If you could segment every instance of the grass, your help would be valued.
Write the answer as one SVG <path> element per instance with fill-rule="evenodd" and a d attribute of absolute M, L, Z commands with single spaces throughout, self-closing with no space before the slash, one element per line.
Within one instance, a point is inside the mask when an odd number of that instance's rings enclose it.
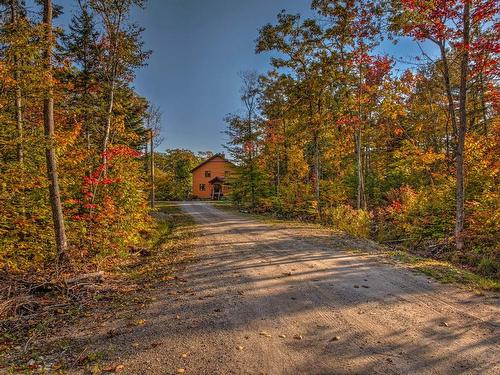
<path fill-rule="evenodd" d="M 437 260 L 430 258 L 425 258 L 414 255 L 404 251 L 399 250 L 397 251 L 388 251 L 386 254 L 411 268 L 419 271 L 445 284 L 451 284 L 449 283 L 464 285 L 470 289 L 477 290 L 493 291 L 497 292 L 500 291 L 500 280 L 484 277 L 463 269 L 458 268 L 448 262 Z"/>
<path fill-rule="evenodd" d="M 157 229 L 149 239 L 147 247 L 148 255 L 140 259 L 123 269 L 123 275 L 136 281 L 140 281 L 146 284 L 150 282 L 168 278 L 171 273 L 175 271 L 176 265 L 194 257 L 194 253 L 192 249 L 194 245 L 194 228 L 195 224 L 193 218 L 183 212 L 181 208 L 171 203 L 163 203 L 157 206 Z"/>

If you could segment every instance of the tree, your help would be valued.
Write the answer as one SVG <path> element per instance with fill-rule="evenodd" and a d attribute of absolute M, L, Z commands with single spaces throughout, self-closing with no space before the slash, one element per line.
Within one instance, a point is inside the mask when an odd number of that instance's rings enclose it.
<path fill-rule="evenodd" d="M 288 69 L 292 72 L 290 76 L 298 82 L 296 86 L 300 104 L 304 107 L 303 111 L 305 115 L 304 122 L 306 127 L 311 131 L 306 133 L 311 139 L 311 149 L 312 181 L 314 188 L 318 215 L 321 216 L 320 186 L 321 153 L 320 147 L 324 122 L 324 95 L 327 85 L 322 72 L 323 67 L 320 62 L 318 53 L 318 47 L 321 31 L 315 21 L 308 19 L 301 22 L 300 15 L 291 15 L 282 11 L 278 16 L 278 25 L 267 24 L 259 30 L 259 37 L 256 43 L 256 52 L 260 53 L 268 51 L 277 51 L 280 57 L 272 58 L 271 62 L 275 69 Z"/>
<path fill-rule="evenodd" d="M 467 97 L 474 77 L 478 75 L 490 74 L 499 61 L 493 56 L 499 45 L 498 33 L 492 20 L 499 11 L 498 1 L 490 0 L 480 0 L 476 1 L 464 0 L 443 0 L 432 2 L 421 0 L 404 0 L 396 2 L 393 20 L 393 24 L 407 35 L 412 36 L 416 41 L 428 40 L 436 44 L 439 49 L 442 66 L 442 76 L 448 102 L 448 109 L 454 134 L 454 147 L 456 190 L 455 198 L 456 202 L 455 243 L 458 250 L 464 249 L 465 203 L 465 141 L 468 128 Z M 450 65 L 450 57 L 453 52 L 458 55 L 459 65 L 456 69 L 459 77 L 458 92 L 458 98 L 454 95 L 453 78 L 453 69 Z M 455 108 L 458 101 L 458 116 Z M 474 64 L 471 66 L 471 55 Z M 473 66 L 475 71 L 471 70 Z"/>
<path fill-rule="evenodd" d="M 22 168 L 23 165 L 24 154 L 23 147 L 23 120 L 22 97 L 22 93 L 21 88 L 19 83 L 20 79 L 19 64 L 19 58 L 18 54 L 14 52 L 13 60 L 14 68 L 14 78 L 16 81 L 15 104 L 16 108 L 16 115 L 17 141 L 17 159 Z M 20 7 L 17 0 L 10 0 L 10 22 L 13 29 L 17 27 L 18 12 Z"/>
<path fill-rule="evenodd" d="M 152 107 L 145 98 L 139 96 L 130 85 L 134 75 L 120 67 L 117 83 L 115 87 L 111 138 L 105 153 L 101 151 L 109 92 L 106 77 L 107 59 L 111 46 L 106 38 L 105 28 L 98 24 L 94 10 L 83 0 L 68 28 L 52 31 L 52 20 L 61 10 L 50 1 L 38 1 L 43 9 L 43 22 L 38 22 L 25 10 L 23 1 L 0 0 L 0 40 L 0 174 L 0 271 L 23 273 L 32 272 L 38 277 L 50 277 L 56 272 L 60 272 L 63 259 L 71 263 L 71 267 L 64 267 L 64 273 L 103 266 L 102 259 L 127 254 L 127 247 L 137 243 L 146 230 L 151 229 L 146 196 L 147 187 L 142 158 L 139 152 L 144 146 L 148 107 Z M 121 41 L 140 40 L 132 36 Z M 21 116 L 19 116 L 19 98 L 21 98 Z M 54 233 L 47 232 L 46 228 L 54 228 Z M 138 61 L 126 55 L 127 61 Z M 102 158 L 107 160 L 105 169 Z"/>
<path fill-rule="evenodd" d="M 378 2 L 359 0 L 351 0 L 344 2 L 325 0 L 314 0 L 311 5 L 321 16 L 326 17 L 327 25 L 322 36 L 323 48 L 328 52 L 323 58 L 325 64 L 331 64 L 339 82 L 334 84 L 336 92 L 344 97 L 336 99 L 343 102 L 343 108 L 336 107 L 337 112 L 345 112 L 339 119 L 340 122 L 353 128 L 357 177 L 356 208 L 367 210 L 365 179 L 367 173 L 365 160 L 367 156 L 364 151 L 367 147 L 364 137 L 372 117 L 370 112 L 374 106 L 374 92 L 375 84 L 380 82 L 380 77 L 368 77 L 376 72 L 383 73 L 378 68 L 385 63 L 387 66 L 387 59 L 373 55 L 373 48 L 378 45 L 381 34 L 381 7 Z"/>
<path fill-rule="evenodd" d="M 96 142 L 92 138 L 98 136 L 100 133 L 96 123 L 95 118 L 99 113 L 98 108 L 100 104 L 100 99 L 97 94 L 99 91 L 98 83 L 100 70 L 99 61 L 99 56 L 104 52 L 102 47 L 99 43 L 99 35 L 93 13 L 86 2 L 78 1 L 80 13 L 73 16 L 69 27 L 70 33 L 64 37 L 65 55 L 70 58 L 73 63 L 78 65 L 82 69 L 74 72 L 75 76 L 73 80 L 75 87 L 72 93 L 73 97 L 73 103 L 78 109 L 78 115 L 85 127 L 84 130 L 86 146 L 89 153 L 89 159 Z M 88 160 L 89 170 L 93 167 L 91 160 Z"/>
<path fill-rule="evenodd" d="M 52 24 L 53 9 L 51 0 L 44 0 L 43 15 L 43 20 L 45 28 L 45 47 L 44 51 L 46 78 L 48 82 L 44 100 L 44 130 L 46 146 L 46 154 L 47 176 L 49 183 L 49 191 L 57 252 L 57 260 L 60 264 L 66 255 L 67 243 L 61 200 L 55 147 L 54 126 L 54 108 L 52 66 L 52 47 L 53 43 Z"/>
<path fill-rule="evenodd" d="M 263 193 L 261 189 L 262 183 L 262 176 L 259 170 L 258 161 L 260 133 L 259 128 L 259 120 L 257 116 L 258 95 L 260 94 L 258 76 L 256 72 L 244 72 L 240 74 L 242 80 L 241 95 L 241 100 L 244 106 L 244 115 L 228 114 L 224 119 L 227 124 L 227 129 L 225 133 L 229 138 L 229 142 L 225 147 L 230 153 L 232 157 L 237 163 L 237 169 L 241 169 L 233 179 L 233 193 L 239 190 L 243 199 L 248 199 L 251 207 L 255 208 L 257 204 L 257 200 Z"/>
<path fill-rule="evenodd" d="M 90 4 L 96 13 L 101 17 L 105 31 L 105 37 L 102 42 L 106 47 L 102 56 L 103 76 L 107 85 L 107 105 L 105 117 L 104 133 L 102 140 L 103 163 L 107 166 L 106 153 L 111 135 L 112 120 L 117 86 L 124 81 L 130 80 L 133 76 L 133 69 L 143 65 L 144 61 L 149 57 L 151 51 L 142 51 L 143 44 L 140 38 L 143 29 L 135 26 L 126 24 L 126 18 L 132 7 L 135 6 L 142 7 L 144 4 L 144 0 L 119 0 L 115 1 L 107 0 L 90 0 Z M 107 168 L 105 167 L 103 172 L 106 174 Z"/>
<path fill-rule="evenodd" d="M 155 165 L 157 170 L 157 192 L 159 200 L 187 200 L 192 189 L 192 179 L 191 170 L 199 164 L 203 160 L 195 155 L 192 151 L 181 149 L 170 149 L 163 153 L 157 153 L 155 156 L 156 161 Z"/>

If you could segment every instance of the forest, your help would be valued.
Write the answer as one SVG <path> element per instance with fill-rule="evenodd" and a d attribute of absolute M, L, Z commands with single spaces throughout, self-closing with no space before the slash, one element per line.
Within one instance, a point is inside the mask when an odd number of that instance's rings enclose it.
<path fill-rule="evenodd" d="M 274 23 L 260 28 L 254 51 L 269 54 L 271 69 L 266 73 L 242 72 L 241 109 L 227 115 L 226 147 L 238 167 L 231 198 L 238 206 L 283 217 L 320 222 L 356 236 L 369 237 L 383 243 L 403 245 L 431 256 L 445 258 L 489 276 L 499 276 L 498 232 L 499 212 L 498 155 L 500 138 L 498 77 L 500 44 L 497 2 L 490 0 L 472 1 L 439 1 L 395 0 L 390 2 L 313 0 L 314 19 L 281 12 Z M 132 8 L 145 6 L 142 0 L 79 2 L 79 9 L 66 29 L 52 26 L 61 9 L 50 1 L 40 1 L 36 11 L 28 10 L 21 0 L 3 0 L 0 36 L 0 134 L 1 144 L 0 267 L 6 274 L 23 274 L 35 271 L 48 275 L 103 267 L 146 238 L 154 225 L 148 214 L 149 187 L 147 146 L 152 134 L 158 133 L 161 112 L 133 90 L 134 72 L 145 64 L 151 52 L 145 49 L 141 37 L 143 29 L 128 20 Z M 156 190 L 158 200 L 181 200 L 190 198 L 190 169 L 208 155 L 175 148 L 164 153 L 155 152 Z M 388 40 L 396 44 L 400 38 L 407 38 L 420 47 L 421 54 L 408 62 L 381 53 L 380 44 Z"/>
<path fill-rule="evenodd" d="M 151 52 L 144 48 L 141 36 L 143 29 L 129 21 L 131 8 L 144 6 L 143 0 L 108 1 L 104 0 L 80 1 L 78 9 L 65 29 L 52 25 L 62 9 L 48 0 L 41 1 L 28 8 L 24 1 L 5 0 L 0 3 L 1 18 L 0 40 L 0 268 L 4 275 L 64 275 L 102 268 L 113 259 L 127 254 L 129 248 L 139 242 L 154 226 L 148 214 L 148 180 L 143 152 L 151 131 L 156 132 L 160 111 L 133 90 L 134 72 L 145 64 Z"/>
<path fill-rule="evenodd" d="M 265 75 L 250 71 L 242 73 L 241 108 L 226 117 L 229 152 L 238 163 L 238 173 L 233 180 L 233 200 L 240 206 L 286 218 L 295 218 L 320 222 L 356 236 L 372 238 L 385 244 L 403 246 L 423 255 L 445 259 L 488 276 L 500 276 L 500 253 L 498 248 L 500 215 L 498 153 L 500 149 L 499 94 L 498 80 L 500 43 L 499 3 L 490 0 L 472 1 L 442 0 L 438 1 L 396 0 L 390 2 L 313 0 L 311 5 L 316 17 L 305 19 L 298 14 L 280 13 L 275 23 L 260 27 L 255 49 L 256 53 L 269 55 L 272 68 Z M 420 53 L 411 60 L 382 54 L 381 43 L 390 41 L 396 45 L 403 37 L 412 42 Z"/>
<path fill-rule="evenodd" d="M 238 206 L 283 217 L 321 222 L 356 236 L 369 237 L 384 243 L 399 244 L 473 268 L 488 276 L 499 275 L 498 231 L 499 213 L 498 172 L 499 129 L 498 55 L 500 47 L 497 2 L 486 0 L 472 2 L 395 0 L 391 2 L 346 1 L 338 2 L 313 0 L 311 6 L 317 16 L 309 19 L 282 11 L 275 22 L 261 27 L 256 42 L 256 54 L 268 53 L 272 69 L 264 74 L 242 72 L 241 109 L 226 115 L 228 150 L 240 170 L 233 179 L 232 199 Z M 8 274 L 41 271 L 46 274 L 99 267 L 111 259 L 127 254 L 127 249 L 139 243 L 153 225 L 148 214 L 149 165 L 146 148 L 152 131 L 158 133 L 161 113 L 133 90 L 134 71 L 145 64 L 150 53 L 142 46 L 142 28 L 128 21 L 131 8 L 145 6 L 142 0 L 82 2 L 66 31 L 51 24 L 61 10 L 49 1 L 40 2 L 37 11 L 29 13 L 22 1 L 3 0 L 0 40 L 0 123 L 1 149 L 0 266 Z M 157 200 L 182 200 L 190 197 L 190 169 L 208 155 L 176 149 L 155 154 Z M 422 53 L 409 62 L 380 53 L 380 43 L 389 40 L 396 44 L 401 37 L 412 39 Z"/>

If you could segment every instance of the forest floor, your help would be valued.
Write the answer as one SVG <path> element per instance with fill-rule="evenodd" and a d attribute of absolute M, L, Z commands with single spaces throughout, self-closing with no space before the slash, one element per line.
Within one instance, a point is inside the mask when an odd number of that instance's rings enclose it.
<path fill-rule="evenodd" d="M 411 263 L 401 262 L 380 252 L 379 246 L 370 241 L 351 238 L 328 229 L 306 224 L 269 222 L 217 208 L 207 202 L 185 202 L 177 204 L 196 221 L 197 227 L 186 224 L 182 233 L 184 248 L 178 251 L 180 262 L 159 274 L 152 263 L 148 269 L 157 287 L 132 294 L 137 303 L 110 308 L 106 314 L 95 313 L 53 337 L 62 349 L 44 357 L 44 362 L 54 371 L 53 362 L 63 354 L 68 358 L 59 365 L 64 374 L 119 372 L 125 374 L 360 374 L 433 374 L 438 373 L 469 374 L 496 374 L 500 372 L 500 305 L 497 293 L 491 292 L 476 293 L 450 285 L 444 285 L 411 267 Z"/>

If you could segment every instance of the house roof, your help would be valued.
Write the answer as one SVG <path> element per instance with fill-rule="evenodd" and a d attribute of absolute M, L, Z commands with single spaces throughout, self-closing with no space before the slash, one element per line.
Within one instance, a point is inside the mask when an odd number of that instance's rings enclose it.
<path fill-rule="evenodd" d="M 225 158 L 224 154 L 214 154 L 214 155 L 201 163 L 195 167 L 190 171 L 191 173 L 198 169 L 207 163 L 211 161 L 216 158 L 222 158 L 223 160 L 224 161 L 233 165 L 233 163 L 232 163 Z"/>

